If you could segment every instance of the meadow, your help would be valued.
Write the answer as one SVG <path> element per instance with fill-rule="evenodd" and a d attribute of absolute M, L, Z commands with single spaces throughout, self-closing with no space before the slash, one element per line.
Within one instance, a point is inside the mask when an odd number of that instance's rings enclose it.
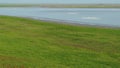
<path fill-rule="evenodd" d="M 118 28 L 109 28 L 101 27 L 85 26 L 77 25 L 79 26 L 67 24 L 62 24 L 53 22 L 43 21 L 25 18 L 16 17 L 6 16 L 0 16 L 0 68 L 120 68 L 120 29 Z"/>

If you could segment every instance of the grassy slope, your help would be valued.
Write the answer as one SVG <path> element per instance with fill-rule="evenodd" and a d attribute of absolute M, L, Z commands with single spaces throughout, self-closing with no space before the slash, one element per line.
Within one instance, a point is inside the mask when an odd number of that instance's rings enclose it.
<path fill-rule="evenodd" d="M 0 16 L 0 68 L 14 68 L 12 67 L 21 68 L 119 68 L 120 66 L 120 29 L 116 29 L 98 28 L 81 26 L 64 25 L 62 24 L 49 23 L 41 21 L 27 19 L 14 17 L 4 16 Z"/>

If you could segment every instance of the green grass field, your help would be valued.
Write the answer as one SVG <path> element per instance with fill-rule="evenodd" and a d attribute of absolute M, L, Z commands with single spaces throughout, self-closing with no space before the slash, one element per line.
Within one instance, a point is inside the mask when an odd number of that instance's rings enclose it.
<path fill-rule="evenodd" d="M 0 16 L 0 68 L 120 68 L 120 29 L 118 28 L 103 28 L 87 26 L 79 26 L 64 24 L 55 23 L 42 21 L 29 19 L 16 17 L 4 16 Z"/>

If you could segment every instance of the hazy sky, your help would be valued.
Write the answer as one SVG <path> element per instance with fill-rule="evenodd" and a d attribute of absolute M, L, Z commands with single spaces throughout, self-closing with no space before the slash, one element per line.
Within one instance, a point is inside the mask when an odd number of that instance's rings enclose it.
<path fill-rule="evenodd" d="M 120 3 L 120 0 L 0 0 L 0 3 Z"/>

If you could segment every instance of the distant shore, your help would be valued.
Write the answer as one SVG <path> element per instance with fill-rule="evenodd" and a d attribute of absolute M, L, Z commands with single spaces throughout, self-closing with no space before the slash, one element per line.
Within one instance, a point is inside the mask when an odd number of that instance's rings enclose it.
<path fill-rule="evenodd" d="M 0 7 L 37 7 L 50 8 L 120 8 L 120 4 L 0 4 Z"/>

